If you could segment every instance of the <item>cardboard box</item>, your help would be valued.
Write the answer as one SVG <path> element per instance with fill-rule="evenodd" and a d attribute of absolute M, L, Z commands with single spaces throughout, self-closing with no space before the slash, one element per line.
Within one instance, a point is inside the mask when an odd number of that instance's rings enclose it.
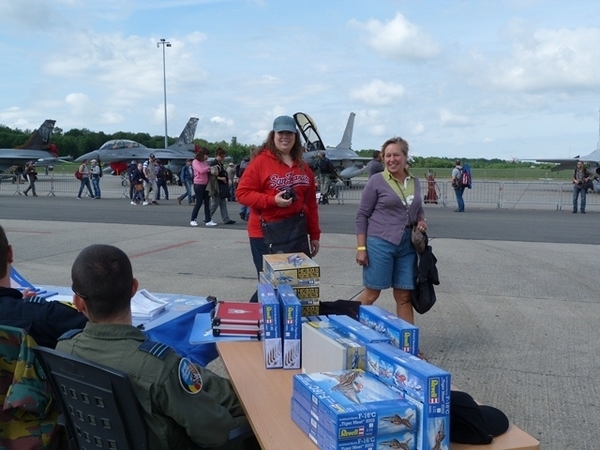
<path fill-rule="evenodd" d="M 283 345 L 283 369 L 299 369 L 301 362 L 301 305 L 291 287 L 285 286 L 279 286 L 277 292 L 281 306 Z"/>
<path fill-rule="evenodd" d="M 359 308 L 359 321 L 365 325 L 385 335 L 389 338 L 391 344 L 410 354 L 418 355 L 418 350 L 419 328 L 407 322 L 386 310 L 374 305 L 361 305 Z"/>
<path fill-rule="evenodd" d="M 263 346 L 264 352 L 265 366 L 267 369 L 283 367 L 283 343 L 282 332 L 281 309 L 278 297 L 272 285 L 268 284 L 258 284 L 258 293 L 259 301 L 262 306 L 264 335 Z"/>
<path fill-rule="evenodd" d="M 308 320 L 304 321 L 302 327 L 302 369 L 304 373 L 332 371 L 359 368 L 364 370 L 366 365 L 366 348 L 350 338 L 342 334 L 330 325 L 329 321 L 315 321 L 317 320 Z"/>
<path fill-rule="evenodd" d="M 331 324 L 342 332 L 358 342 L 364 345 L 368 343 L 381 342 L 389 342 L 389 338 L 383 334 L 376 331 L 346 315 L 329 315 L 329 320 Z"/>
<path fill-rule="evenodd" d="M 410 450 L 415 450 L 415 439 L 414 432 L 403 432 L 391 434 L 386 434 L 367 437 L 360 436 L 360 429 L 354 430 L 358 436 L 349 436 L 343 439 L 338 440 L 333 436 L 325 431 L 318 421 L 314 420 L 311 415 L 296 399 L 292 398 L 291 405 L 291 418 L 321 449 L 328 450 L 378 450 L 382 448 L 394 448 Z"/>
<path fill-rule="evenodd" d="M 404 399 L 403 395 L 362 370 L 354 370 L 294 375 L 293 386 L 293 398 L 305 409 L 310 412 L 312 418 L 318 422 L 325 432 L 340 440 L 359 436 L 364 437 L 416 430 L 416 408 Z"/>
<path fill-rule="evenodd" d="M 297 285 L 295 286 L 319 284 L 320 276 L 320 266 L 303 253 L 294 253 L 292 254 L 269 254 L 263 256 L 263 270 L 267 278 L 275 285 Z"/>
<path fill-rule="evenodd" d="M 367 344 L 367 371 L 377 377 L 388 385 L 398 389 L 405 394 L 405 398 L 417 408 L 418 429 L 417 438 L 417 449 L 422 450 L 432 450 L 436 448 L 449 448 L 449 424 L 451 377 L 449 373 L 429 363 L 399 349 L 389 344 Z M 440 436 L 444 436 L 442 440 L 438 442 Z"/>

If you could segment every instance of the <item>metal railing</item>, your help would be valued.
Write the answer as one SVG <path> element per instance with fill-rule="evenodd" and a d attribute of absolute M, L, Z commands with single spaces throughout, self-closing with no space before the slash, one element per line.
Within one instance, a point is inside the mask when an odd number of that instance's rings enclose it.
<path fill-rule="evenodd" d="M 492 207 L 501 209 L 520 208 L 549 208 L 557 210 L 572 208 L 573 187 L 571 182 L 543 181 L 474 181 L 472 189 L 465 189 L 463 197 L 467 206 Z M 81 182 L 71 174 L 41 174 L 36 184 L 38 196 L 68 195 L 77 196 Z M 455 207 L 455 196 L 450 180 L 430 181 L 423 179 L 419 183 L 427 206 Z M 329 197 L 329 204 L 359 203 L 367 179 L 354 179 L 348 184 L 338 184 L 334 190 L 335 194 Z M 129 198 L 129 182 L 118 176 L 105 175 L 100 182 L 102 198 Z M 19 184 L 10 179 L 3 179 L 0 183 L 0 195 L 22 195 L 29 184 L 23 180 Z M 587 209 L 600 211 L 600 195 L 595 191 L 590 191 L 587 196 Z M 185 187 L 168 184 L 169 197 L 174 199 L 185 192 Z M 82 195 L 86 195 L 86 189 Z"/>

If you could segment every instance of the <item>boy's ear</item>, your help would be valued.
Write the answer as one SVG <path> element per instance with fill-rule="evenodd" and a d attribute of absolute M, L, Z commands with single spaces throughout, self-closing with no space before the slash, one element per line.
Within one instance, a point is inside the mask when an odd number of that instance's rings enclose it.
<path fill-rule="evenodd" d="M 82 313 L 86 315 L 87 317 L 87 308 L 85 302 L 79 295 L 75 294 L 73 294 L 73 303 L 77 311 Z"/>

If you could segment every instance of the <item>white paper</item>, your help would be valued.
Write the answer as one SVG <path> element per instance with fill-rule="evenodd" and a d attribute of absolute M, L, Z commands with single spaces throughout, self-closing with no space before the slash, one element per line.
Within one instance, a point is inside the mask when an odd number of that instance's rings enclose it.
<path fill-rule="evenodd" d="M 149 293 L 146 289 L 142 289 L 135 294 L 131 301 L 131 309 L 133 317 L 149 318 L 153 317 L 164 310 L 168 302 L 160 299 Z"/>

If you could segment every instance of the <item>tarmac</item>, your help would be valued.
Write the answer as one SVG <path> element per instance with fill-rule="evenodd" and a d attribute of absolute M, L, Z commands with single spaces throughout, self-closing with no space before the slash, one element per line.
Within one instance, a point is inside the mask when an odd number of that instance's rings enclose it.
<path fill-rule="evenodd" d="M 452 373 L 452 385 L 473 395 L 479 402 L 501 408 L 511 421 L 540 441 L 542 450 L 596 449 L 599 441 L 600 389 L 594 380 L 600 372 L 598 270 L 600 259 L 597 213 L 578 214 L 562 211 L 504 210 L 468 207 L 463 215 L 437 205 L 426 206 L 431 243 L 442 283 L 436 287 L 437 302 L 431 311 L 415 318 L 420 330 L 420 347 L 430 362 Z M 236 225 L 223 226 L 217 213 L 218 227 L 189 227 L 191 208 L 172 199 L 157 206 L 131 206 L 126 199 L 76 200 L 72 195 L 30 198 L 0 194 L 0 223 L 5 229 L 15 252 L 15 268 L 34 284 L 70 286 L 70 268 L 78 252 L 93 242 L 117 245 L 129 255 L 141 287 L 157 293 L 166 292 L 205 296 L 212 295 L 224 300 L 247 300 L 255 289 L 256 279 L 244 224 L 237 215 L 238 205 L 230 202 L 229 211 Z M 319 206 L 322 230 L 321 250 L 314 260 L 322 266 L 321 300 L 350 299 L 362 290 L 361 270 L 355 262 L 354 220 L 357 204 Z M 389 290 L 383 293 L 376 304 L 394 312 L 395 306 Z M 210 367 L 222 373 L 218 360 Z"/>

